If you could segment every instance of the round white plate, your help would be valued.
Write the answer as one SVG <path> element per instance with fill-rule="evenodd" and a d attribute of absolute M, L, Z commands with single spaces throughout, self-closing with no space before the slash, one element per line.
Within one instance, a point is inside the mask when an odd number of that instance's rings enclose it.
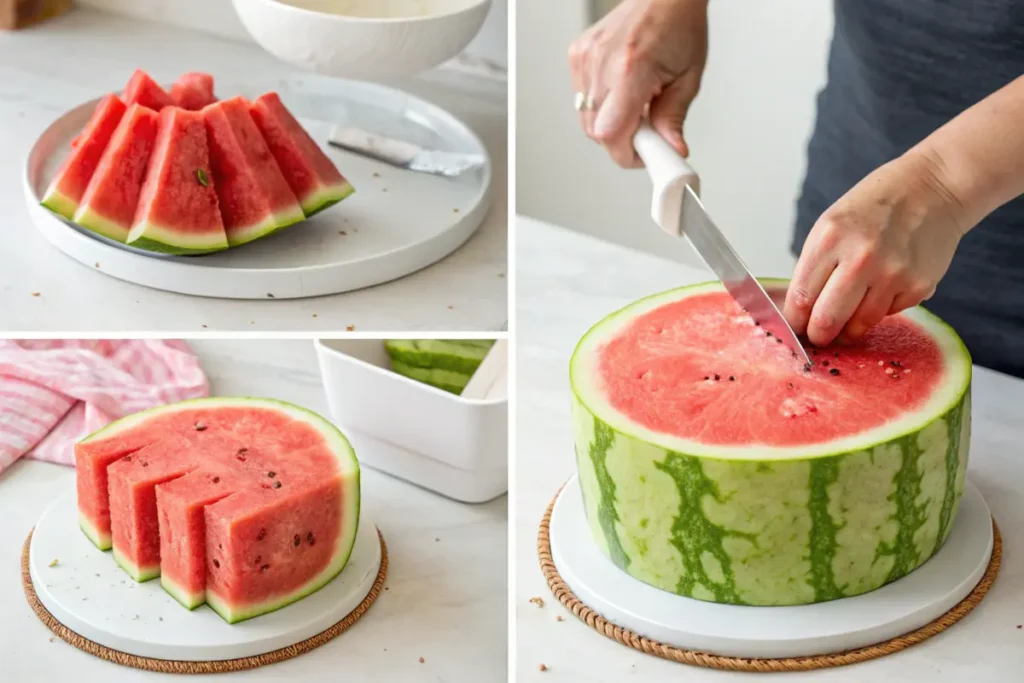
<path fill-rule="evenodd" d="M 72 491 L 58 499 L 41 517 L 34 530 L 30 548 L 30 576 L 40 601 L 58 621 L 82 636 L 109 648 L 141 657 L 186 661 L 218 661 L 254 656 L 292 645 L 326 630 L 352 612 L 369 593 L 380 569 L 381 553 L 376 529 L 363 507 L 355 547 L 344 572 L 314 594 L 280 610 L 230 626 L 205 604 L 190 612 L 165 593 L 156 579 L 138 585 L 115 563 L 110 552 L 99 551 L 78 528 L 76 494 Z"/>
<path fill-rule="evenodd" d="M 731 657 L 752 658 L 780 658 L 822 655 L 868 646 L 902 635 L 929 623 L 961 601 L 978 584 L 986 569 L 993 549 L 992 517 L 982 495 L 968 482 L 951 533 L 940 552 L 908 576 L 864 595 L 811 605 L 774 607 L 756 607 L 714 604 L 668 593 L 632 578 L 598 551 L 586 522 L 578 479 L 574 477 L 561 493 L 551 514 L 550 533 L 553 559 L 564 581 L 583 602 L 614 624 L 641 635 L 680 648 Z"/>
<path fill-rule="evenodd" d="M 268 83 L 265 88 L 217 86 L 222 97 L 240 94 L 252 97 L 274 88 L 357 190 L 351 197 L 312 218 L 253 243 L 212 255 L 184 257 L 158 255 L 118 244 L 60 218 L 38 204 L 66 154 L 72 139 L 83 129 L 98 100 L 90 101 L 62 115 L 38 138 L 29 155 L 24 176 L 24 191 L 32 220 L 48 241 L 82 264 L 111 276 L 153 288 L 193 295 L 235 299 L 301 298 L 338 293 L 372 286 L 402 277 L 439 261 L 460 247 L 481 225 L 491 204 L 492 167 L 486 150 L 475 134 L 446 111 L 401 91 L 374 84 L 306 76 Z M 434 149 L 483 155 L 489 161 L 482 167 L 455 180 L 403 170 L 326 145 L 331 126 L 335 123 L 374 131 Z"/>

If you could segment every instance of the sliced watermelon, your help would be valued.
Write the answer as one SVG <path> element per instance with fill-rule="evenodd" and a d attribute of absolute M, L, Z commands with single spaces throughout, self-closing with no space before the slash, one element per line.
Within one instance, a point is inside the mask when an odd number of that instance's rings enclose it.
<path fill-rule="evenodd" d="M 72 143 L 72 151 L 52 181 L 41 202 L 44 206 L 66 218 L 72 219 L 103 154 L 111 139 L 127 108 L 118 96 L 111 94 L 101 100 L 83 131 Z"/>
<path fill-rule="evenodd" d="M 386 340 L 385 349 L 391 360 L 391 369 L 399 374 L 455 394 L 460 394 L 476 371 L 494 343 L 494 340 Z"/>
<path fill-rule="evenodd" d="M 855 347 L 814 350 L 814 365 L 806 369 L 728 297 L 718 282 L 666 292 L 637 302 L 601 321 L 583 337 L 571 360 L 576 457 L 588 522 L 598 548 L 630 576 L 667 591 L 707 601 L 753 605 L 790 605 L 820 602 L 865 593 L 900 578 L 924 563 L 940 548 L 949 533 L 963 489 L 969 449 L 971 359 L 955 331 L 920 307 L 885 319 Z M 763 281 L 774 297 L 784 296 L 785 281 Z"/>
<path fill-rule="evenodd" d="M 171 96 L 177 106 L 185 109 L 197 111 L 217 101 L 214 91 L 214 79 L 212 75 L 198 72 L 185 73 L 172 85 Z"/>
<path fill-rule="evenodd" d="M 125 243 L 131 227 L 157 130 L 158 116 L 154 111 L 138 104 L 133 104 L 127 110 L 104 153 L 74 216 L 75 223 L 114 240 Z"/>
<path fill-rule="evenodd" d="M 126 86 L 124 100 L 127 105 L 137 104 L 158 112 L 165 107 L 174 106 L 174 101 L 168 93 L 160 86 L 144 71 L 140 69 L 136 69 Z"/>
<path fill-rule="evenodd" d="M 164 253 L 185 254 L 205 253 L 226 249 L 228 244 L 215 190 L 212 183 L 206 129 L 202 113 L 189 111 L 176 107 L 167 107 L 159 114 L 159 128 L 131 230 L 126 241 L 133 246 Z"/>
<path fill-rule="evenodd" d="M 299 200 L 306 216 L 311 216 L 341 201 L 353 193 L 354 189 L 320 147 L 284 105 L 277 93 L 271 92 L 263 95 L 251 104 L 250 112 L 291 188 Z"/>
<path fill-rule="evenodd" d="M 160 575 L 163 587 L 189 609 L 206 602 L 230 624 L 277 609 L 321 588 L 344 568 L 352 551 L 359 517 L 359 466 L 352 449 L 340 432 L 323 418 L 292 405 L 266 399 L 220 398 L 190 401 L 129 416 L 88 437 L 76 446 L 80 519 L 84 532 L 102 548 L 110 547 L 104 540 L 112 538 L 116 561 L 139 581 Z"/>
<path fill-rule="evenodd" d="M 301 221 L 305 218 L 301 205 L 285 179 L 280 168 L 269 150 L 249 112 L 248 102 L 241 96 L 213 104 L 203 110 L 207 128 L 214 185 L 219 199 L 222 216 L 229 244 L 233 246 L 244 244 Z"/>

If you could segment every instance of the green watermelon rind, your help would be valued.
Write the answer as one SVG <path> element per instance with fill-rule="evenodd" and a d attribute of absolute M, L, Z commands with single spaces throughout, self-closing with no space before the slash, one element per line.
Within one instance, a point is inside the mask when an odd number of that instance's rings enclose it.
<path fill-rule="evenodd" d="M 82 531 L 95 546 L 102 551 L 106 551 L 112 549 L 112 538 L 111 534 L 103 534 L 98 531 L 93 523 L 84 515 L 79 513 L 79 525 Z"/>
<path fill-rule="evenodd" d="M 570 363 L 576 459 L 586 516 L 596 545 L 611 561 L 633 577 L 667 591 L 707 601 L 753 605 L 807 604 L 865 593 L 904 576 L 932 557 L 948 537 L 962 493 L 969 451 L 971 362 L 966 347 L 950 327 L 920 307 L 907 314 L 930 332 L 945 353 L 947 381 L 927 407 L 899 420 L 892 430 L 875 429 L 841 441 L 843 448 L 747 448 L 707 447 L 643 428 L 617 413 L 600 394 L 590 363 L 598 346 L 639 314 L 689 295 L 721 289 L 721 283 L 706 283 L 659 294 L 632 304 L 599 322 L 580 340 Z M 761 280 L 767 286 L 785 286 L 786 280 Z"/>
<path fill-rule="evenodd" d="M 293 418 L 307 422 L 325 436 L 337 458 L 340 472 L 343 476 L 342 491 L 343 501 L 342 526 L 333 560 L 322 572 L 298 589 L 255 605 L 247 605 L 239 608 L 233 607 L 208 590 L 205 601 L 228 623 L 237 623 L 281 608 L 311 594 L 328 583 L 344 570 L 354 547 L 359 524 L 361 502 L 360 489 L 360 466 L 350 442 L 334 424 L 314 412 L 293 404 L 273 399 L 250 397 L 205 397 L 153 408 L 138 412 L 111 423 L 84 438 L 81 443 L 112 437 L 121 431 L 133 428 L 159 414 L 206 407 L 238 407 L 267 408 L 283 411 Z M 128 560 L 117 562 L 131 574 L 133 570 L 142 575 Z M 93 529 L 93 525 L 85 518 L 80 523 L 86 535 L 90 535 L 86 528 Z M 115 551 L 115 560 L 119 554 Z"/>
<path fill-rule="evenodd" d="M 107 238 L 124 244 L 128 237 L 129 231 L 119 224 L 103 216 L 92 209 L 86 204 L 78 207 L 73 219 L 75 224 Z"/>
<path fill-rule="evenodd" d="M 482 344 L 475 340 L 385 340 L 385 349 L 391 359 L 412 367 L 447 370 L 470 375 L 476 371 L 493 345 L 493 340 L 486 344 Z"/>
<path fill-rule="evenodd" d="M 194 235 L 180 231 L 168 226 L 163 226 L 148 222 L 139 222 L 130 230 L 126 243 L 130 246 L 154 252 L 172 255 L 198 255 L 218 252 L 229 248 L 225 233 Z"/>
<path fill-rule="evenodd" d="M 356 191 L 349 181 L 333 185 L 323 186 L 306 196 L 301 202 L 301 207 L 306 218 L 312 217 L 349 197 Z"/>
<path fill-rule="evenodd" d="M 156 565 L 149 567 L 141 567 L 127 558 L 115 547 L 113 550 L 113 557 L 116 563 L 132 578 L 137 582 L 142 583 L 151 580 L 160 576 L 160 566 Z"/>
<path fill-rule="evenodd" d="M 427 368 L 410 366 L 398 361 L 392 361 L 392 371 L 414 380 L 457 395 L 461 394 L 470 380 L 472 375 L 439 368 Z"/>
<path fill-rule="evenodd" d="M 205 590 L 192 594 L 164 575 L 160 575 L 160 579 L 161 587 L 182 606 L 191 611 L 206 603 L 207 598 Z"/>
<path fill-rule="evenodd" d="M 57 215 L 72 221 L 78 208 L 79 204 L 56 188 L 56 180 L 54 185 L 49 188 L 40 203 L 43 206 Z"/>
<path fill-rule="evenodd" d="M 268 236 L 305 220 L 306 216 L 300 205 L 297 201 L 294 205 L 289 206 L 267 216 L 259 222 L 243 228 L 236 227 L 229 229 L 227 238 L 230 247 L 237 247 Z"/>

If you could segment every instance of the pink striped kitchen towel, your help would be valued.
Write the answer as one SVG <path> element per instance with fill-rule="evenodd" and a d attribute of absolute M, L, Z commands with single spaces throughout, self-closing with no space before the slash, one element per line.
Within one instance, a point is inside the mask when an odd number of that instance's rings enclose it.
<path fill-rule="evenodd" d="M 184 342 L 169 340 L 0 340 L 0 473 L 22 455 L 52 462 L 74 466 L 74 444 L 83 437 L 120 417 L 155 406 L 208 395 L 209 385 L 198 359 Z"/>

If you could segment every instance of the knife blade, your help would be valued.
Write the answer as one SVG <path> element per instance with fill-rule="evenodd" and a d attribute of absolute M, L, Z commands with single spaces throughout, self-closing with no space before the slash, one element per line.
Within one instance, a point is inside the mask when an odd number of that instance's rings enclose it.
<path fill-rule="evenodd" d="M 788 347 L 794 355 L 806 364 L 812 363 L 796 335 L 778 308 L 711 218 L 698 195 L 699 179 L 686 162 L 648 123 L 644 123 L 634 138 L 634 146 L 642 159 L 654 183 L 653 217 L 663 230 L 676 237 L 685 237 L 705 264 L 722 282 L 726 290 L 767 334 Z"/>
<path fill-rule="evenodd" d="M 486 164 L 486 158 L 479 154 L 469 154 L 426 149 L 412 143 L 352 127 L 333 126 L 328 141 L 329 145 L 404 169 L 448 177 L 457 177 Z"/>

